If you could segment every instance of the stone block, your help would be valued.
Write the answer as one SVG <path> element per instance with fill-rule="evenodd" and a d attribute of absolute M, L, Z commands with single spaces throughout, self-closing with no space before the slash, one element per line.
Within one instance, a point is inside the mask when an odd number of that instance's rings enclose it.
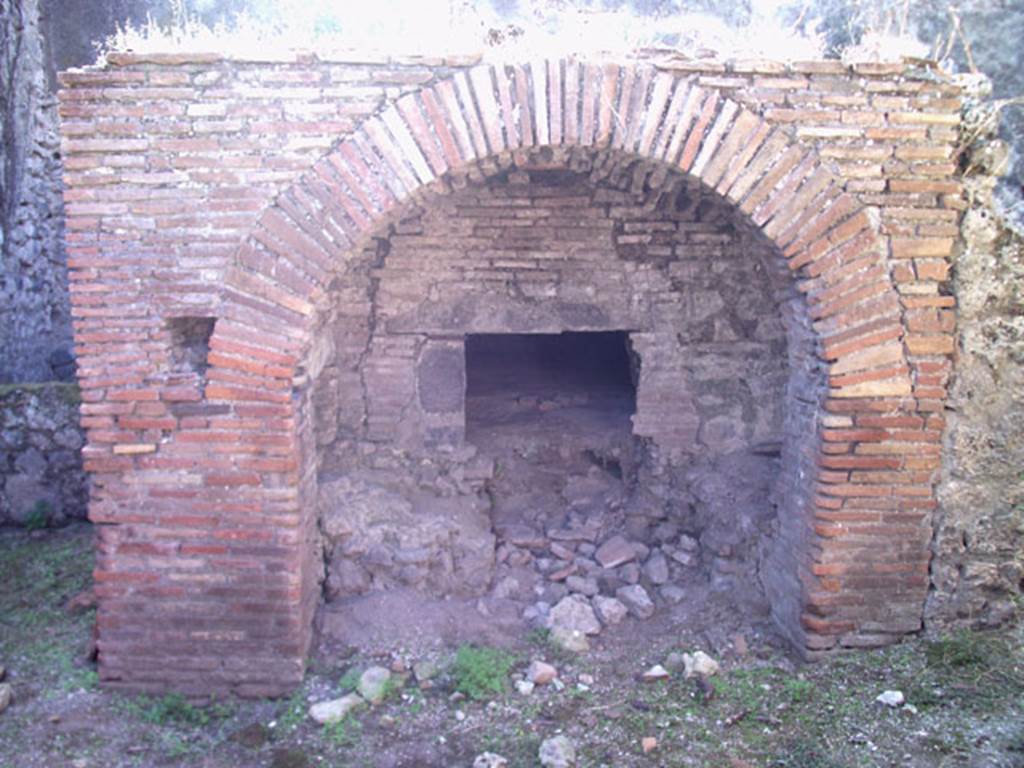
<path fill-rule="evenodd" d="M 461 345 L 428 343 L 421 354 L 417 369 L 417 387 L 421 406 L 427 413 L 442 413 L 461 412 L 463 408 L 466 383 L 465 360 Z"/>

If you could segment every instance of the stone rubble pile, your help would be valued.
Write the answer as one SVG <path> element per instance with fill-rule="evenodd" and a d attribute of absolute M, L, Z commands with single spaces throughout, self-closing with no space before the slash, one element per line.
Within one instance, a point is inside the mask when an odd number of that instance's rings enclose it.
<path fill-rule="evenodd" d="M 768 495 L 773 457 L 742 452 L 708 466 L 693 464 L 684 471 L 659 475 L 629 436 L 608 436 L 602 444 L 562 435 L 504 449 L 495 462 L 501 469 L 489 487 L 497 546 L 490 599 L 519 602 L 522 619 L 530 626 L 550 630 L 554 642 L 577 651 L 587 650 L 590 638 L 628 618 L 645 621 L 668 607 L 696 598 L 708 588 L 733 590 L 755 582 L 757 540 L 772 511 Z"/>
<path fill-rule="evenodd" d="M 642 528 L 626 522 L 622 507 L 628 505 L 621 482 L 604 482 L 603 498 L 591 498 L 589 515 L 578 509 L 570 512 L 565 525 L 541 528 L 545 520 L 539 515 L 535 525 L 524 521 L 496 525 L 498 539 L 495 582 L 490 596 L 499 600 L 533 597 L 521 614 L 529 625 L 550 630 L 554 641 L 569 649 L 586 650 L 588 638 L 598 634 L 606 627 L 617 625 L 629 616 L 643 621 L 652 617 L 660 606 L 677 604 L 687 596 L 686 586 L 702 582 L 702 546 L 696 537 L 679 530 L 679 526 L 665 520 L 646 522 L 647 542 L 616 531 Z M 578 477 L 568 479 L 567 488 L 581 488 L 585 483 Z M 582 480 L 600 484 L 597 473 L 590 473 Z"/>

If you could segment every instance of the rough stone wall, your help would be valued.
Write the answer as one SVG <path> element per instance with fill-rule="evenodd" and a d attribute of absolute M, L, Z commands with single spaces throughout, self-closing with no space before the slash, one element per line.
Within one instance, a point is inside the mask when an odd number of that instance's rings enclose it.
<path fill-rule="evenodd" d="M 57 104 L 54 86 L 47 74 L 49 53 L 41 29 L 40 0 L 11 0 L 0 5 L 0 139 L 3 149 L 3 167 L 0 173 L 0 382 L 67 380 L 73 377 L 70 316 L 63 242 L 63 210 Z"/>
<path fill-rule="evenodd" d="M 975 135 L 975 127 L 992 123 L 986 119 L 992 106 L 985 101 L 986 83 L 975 79 L 965 106 L 965 142 L 965 188 L 969 205 L 962 224 L 962 244 L 954 262 L 953 284 L 958 303 L 958 358 L 950 394 L 950 426 L 946 439 L 947 450 L 939 496 L 941 503 L 933 546 L 932 584 L 926 615 L 930 627 L 937 630 L 955 626 L 993 626 L 1019 615 L 1024 584 L 1024 236 L 1000 218 L 993 200 L 999 177 L 1007 170 L 1008 148 L 987 130 Z"/>
<path fill-rule="evenodd" d="M 789 352 L 806 370 L 827 373 L 827 399 L 806 406 L 810 421 L 798 453 L 802 506 L 779 524 L 787 583 L 778 585 L 782 622 L 808 654 L 841 646 L 889 642 L 920 625 L 927 575 L 946 383 L 951 366 L 953 301 L 944 292 L 962 199 L 951 159 L 959 116 L 959 88 L 926 68 L 911 66 L 679 61 L 608 63 L 537 61 L 527 65 L 464 67 L 465 61 L 230 63 L 216 56 L 122 56 L 107 68 L 64 75 L 69 228 L 81 384 L 89 435 L 84 457 L 97 489 L 89 514 L 102 525 L 99 558 L 101 675 L 105 681 L 137 689 L 283 691 L 298 679 L 310 635 L 305 618 L 315 580 L 309 537 L 316 451 L 308 387 L 324 367 L 323 327 L 331 284 L 360 250 L 432 185 L 444 187 L 479 162 L 509 165 L 521 147 L 609 146 L 698 177 L 748 216 L 781 250 L 807 299 L 802 321 L 813 329 L 817 347 Z M 189 375 L 174 370 L 174 318 L 215 317 L 206 369 Z"/>
<path fill-rule="evenodd" d="M 87 484 L 79 451 L 85 441 L 78 423 L 79 392 L 76 385 L 56 383 L 18 386 L 0 385 L 0 524 L 56 525 L 73 518 L 85 518 L 87 503 Z"/>

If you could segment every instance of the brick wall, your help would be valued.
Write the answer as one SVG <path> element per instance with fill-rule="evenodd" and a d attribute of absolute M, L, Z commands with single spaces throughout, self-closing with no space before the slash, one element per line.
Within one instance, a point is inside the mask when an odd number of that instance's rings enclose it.
<path fill-rule="evenodd" d="M 361 285 L 370 300 L 354 319 L 349 312 L 334 320 L 327 335 L 337 346 L 317 399 L 330 413 L 347 412 L 352 426 L 343 436 L 349 444 L 378 442 L 413 449 L 461 438 L 464 419 L 461 404 L 445 411 L 420 405 L 417 369 L 431 358 L 433 345 L 460 347 L 465 334 L 627 330 L 642 361 L 634 434 L 652 438 L 665 452 L 714 453 L 762 442 L 782 441 L 781 405 L 786 378 L 786 333 L 777 304 L 797 294 L 789 277 L 778 270 L 773 251 L 724 203 L 681 175 L 654 175 L 658 167 L 617 156 L 579 151 L 557 162 L 551 157 L 524 159 L 517 168 L 451 193 L 426 198 L 382 240 L 386 255 L 377 247 L 350 261 L 341 280 L 346 293 Z M 340 295 L 330 298 L 331 307 L 353 306 Z M 738 390 L 732 386 L 740 370 L 750 373 Z M 336 438 L 336 417 L 322 426 Z M 363 457 L 373 445 L 359 445 Z"/>
<path fill-rule="evenodd" d="M 366 293 L 335 282 L 387 227 L 408 218 L 412 203 L 529 161 L 529 154 L 583 147 L 631 158 L 700 182 L 747 218 L 782 257 L 803 300 L 779 307 L 790 332 L 786 415 L 809 427 L 783 450 L 792 476 L 766 583 L 779 625 L 808 655 L 840 646 L 880 644 L 919 628 L 927 582 L 934 476 L 941 460 L 942 409 L 953 349 L 954 299 L 945 292 L 949 257 L 955 243 L 961 200 L 953 159 L 960 93 L 936 72 L 909 65 L 774 64 L 659 61 L 594 64 L 555 60 L 494 67 L 456 60 L 233 62 L 214 56 L 120 56 L 101 69 L 62 75 L 70 274 L 93 520 L 102 523 L 97 571 L 101 676 L 106 683 L 138 690 L 283 692 L 300 679 L 320 573 L 313 537 L 317 457 L 313 383 L 329 362 L 325 330 L 338 313 L 365 316 Z M 821 371 L 827 388 L 819 400 L 799 400 Z M 334 297 L 349 290 L 354 304 L 338 308 Z M 183 342 L 201 354 L 182 354 Z"/>

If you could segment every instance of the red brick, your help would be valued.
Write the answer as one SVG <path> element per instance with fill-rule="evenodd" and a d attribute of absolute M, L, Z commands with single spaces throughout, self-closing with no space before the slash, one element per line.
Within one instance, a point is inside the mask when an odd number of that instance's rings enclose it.
<path fill-rule="evenodd" d="M 950 264 L 946 261 L 935 259 L 915 259 L 914 264 L 918 278 L 922 280 L 933 280 L 939 282 L 946 281 L 949 277 Z"/>
<path fill-rule="evenodd" d="M 898 469 L 903 465 L 903 460 L 897 457 L 847 455 L 821 456 L 819 462 L 822 466 L 847 469 Z"/>
<path fill-rule="evenodd" d="M 955 240 L 951 238 L 916 238 L 908 239 L 892 238 L 892 250 L 894 258 L 929 257 L 945 257 L 951 255 Z"/>
<path fill-rule="evenodd" d="M 893 192 L 901 193 L 906 192 L 914 193 L 918 192 L 946 194 L 959 194 L 961 190 L 960 182 L 911 179 L 892 179 L 889 183 L 889 189 Z"/>
<path fill-rule="evenodd" d="M 924 421 L 920 416 L 912 415 L 884 416 L 872 415 L 865 414 L 856 416 L 856 421 L 859 426 L 874 427 L 885 429 L 916 428 L 920 428 L 924 426 Z"/>
<path fill-rule="evenodd" d="M 122 401 L 153 401 L 158 400 L 164 390 L 153 388 L 148 388 L 144 389 L 118 390 L 106 393 L 106 399 L 111 402 Z"/>
<path fill-rule="evenodd" d="M 260 476 L 255 473 L 221 473 L 205 475 L 204 482 L 205 486 L 222 486 L 226 487 L 243 486 L 254 486 L 260 484 Z"/>
<path fill-rule="evenodd" d="M 162 418 L 146 418 L 121 416 L 118 420 L 118 425 L 125 429 L 146 429 L 173 430 L 177 424 L 177 419 L 168 417 Z"/>
<path fill-rule="evenodd" d="M 885 439 L 888 433 L 883 429 L 827 429 L 822 431 L 822 438 L 829 442 L 840 442 L 847 441 L 852 442 L 873 441 L 877 441 Z"/>
<path fill-rule="evenodd" d="M 804 613 L 800 618 L 802 626 L 813 632 L 824 635 L 836 635 L 845 633 L 853 630 L 855 626 L 852 622 L 846 621 L 829 621 Z"/>
<path fill-rule="evenodd" d="M 682 171 L 688 171 L 696 157 L 703 138 L 705 131 L 719 109 L 720 99 L 718 91 L 712 91 L 706 98 L 695 123 L 684 145 L 683 150 L 677 165 Z"/>
<path fill-rule="evenodd" d="M 178 387 L 165 387 L 159 391 L 159 398 L 169 402 L 196 402 L 202 400 L 202 395 L 198 388 L 194 386 L 182 386 Z"/>
<path fill-rule="evenodd" d="M 288 402 L 290 398 L 288 394 L 240 387 L 230 387 L 211 384 L 207 386 L 205 391 L 207 399 L 216 400 L 224 400 L 246 402 L 256 401 L 277 402 Z"/>
<path fill-rule="evenodd" d="M 852 483 L 842 484 L 825 485 L 819 486 L 819 492 L 827 495 L 843 497 L 890 496 L 893 492 L 893 488 L 887 485 L 881 486 L 869 486 Z"/>
<path fill-rule="evenodd" d="M 940 355 L 953 354 L 955 347 L 955 341 L 952 335 L 930 335 L 908 334 L 906 341 L 907 347 L 912 355 Z"/>
<path fill-rule="evenodd" d="M 128 57 L 116 68 L 85 74 L 62 96 L 70 153 L 66 156 L 69 260 L 85 424 L 92 440 L 82 454 L 88 471 L 102 474 L 91 514 L 104 530 L 131 524 L 142 539 L 109 543 L 103 573 L 126 573 L 125 580 L 101 579 L 103 675 L 115 683 L 147 668 L 145 643 L 185 660 L 154 671 L 148 680 L 204 685 L 203 671 L 220 668 L 227 651 L 243 665 L 252 653 L 282 651 L 295 682 L 309 630 L 300 614 L 314 594 L 302 586 L 300 538 L 308 523 L 298 479 L 309 477 L 305 399 L 292 392 L 292 379 L 326 316 L 328 281 L 360 273 L 370 233 L 404 226 L 397 197 L 419 189 L 426 178 L 480 157 L 470 177 L 505 168 L 510 155 L 492 159 L 490 150 L 542 142 L 607 146 L 611 137 L 626 150 L 701 166 L 709 185 L 747 207 L 786 254 L 818 319 L 811 333 L 827 361 L 835 361 L 823 415 L 812 454 L 818 483 L 806 487 L 811 545 L 789 554 L 804 564 L 794 577 L 807 593 L 786 610 L 801 612 L 807 652 L 865 641 L 865 623 L 924 595 L 933 477 L 941 465 L 945 387 L 951 381 L 956 302 L 935 285 L 946 281 L 963 198 L 949 159 L 959 95 L 945 86 L 903 79 L 903 66 L 861 67 L 855 75 L 839 62 L 784 66 L 680 62 L 659 70 L 553 61 L 532 64 L 533 92 L 523 67 L 478 70 L 469 89 L 462 75 L 472 64 L 436 69 L 422 63 L 361 65 L 386 101 L 351 102 L 334 94 L 312 103 L 308 118 L 284 90 L 357 81 L 333 78 L 350 66 L 305 58 L 291 65 L 252 65 L 252 98 L 231 86 L 233 64 Z M 186 309 L 219 317 L 203 381 L 166 375 L 166 316 Z M 237 621 L 239 640 L 206 640 L 203 655 L 158 624 L 128 642 L 142 617 L 162 616 L 165 627 L 209 621 L 213 633 Z M 520 254 L 492 267 L 519 280 L 546 270 Z M 184 577 L 214 574 L 241 582 L 217 586 L 165 584 L 165 574 Z M 817 151 L 799 150 L 788 127 L 774 129 L 755 115 L 798 123 Z M 148 561 L 158 582 L 133 583 L 125 556 Z M 235 678 L 235 690 L 259 690 L 271 666 Z M 735 119 L 717 103 L 738 93 L 746 106 Z M 840 133 L 860 125 L 871 146 L 849 144 Z M 195 573 L 170 571 L 177 556 L 204 563 Z M 578 214 L 571 199 L 549 206 L 565 221 Z M 199 92 L 192 81 L 210 73 L 228 78 Z M 370 146 L 380 112 L 391 108 L 387 130 Z M 144 446 L 153 453 L 114 457 L 114 447 Z M 224 119 L 185 119 L 190 110 L 224 114 Z M 225 263 L 242 269 L 218 285 Z M 838 176 L 830 189 L 818 157 Z M 881 235 L 875 220 L 861 206 L 882 210 Z M 540 107 L 541 136 L 534 137 L 534 107 Z M 447 180 L 415 202 L 427 205 Z M 359 288 L 351 314 L 365 312 Z M 885 111 L 897 125 L 875 126 Z M 141 470 L 129 483 L 118 475 Z M 537 234 L 545 223 L 527 221 Z"/>

